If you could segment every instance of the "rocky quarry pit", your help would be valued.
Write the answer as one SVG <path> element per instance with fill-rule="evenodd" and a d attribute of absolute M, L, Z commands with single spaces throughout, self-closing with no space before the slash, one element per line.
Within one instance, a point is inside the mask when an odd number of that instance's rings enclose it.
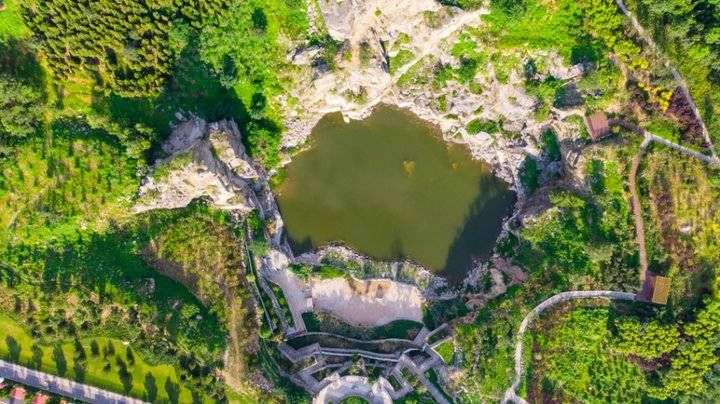
<path fill-rule="evenodd" d="M 336 67 L 332 70 L 318 62 L 321 49 L 315 45 L 289 50 L 288 59 L 299 68 L 294 86 L 275 100 L 286 117 L 282 145 L 287 152 L 281 166 L 292 162 L 292 150 L 302 150 L 307 144 L 313 128 L 327 113 L 340 112 L 346 121 L 366 118 L 381 103 L 410 110 L 421 119 L 437 126 L 445 142 L 467 145 L 473 158 L 488 163 L 496 175 L 508 182 L 517 194 L 519 202 L 511 219 L 524 221 L 533 215 L 533 210 L 523 206 L 526 197 L 519 178 L 528 154 L 536 160 L 541 184 L 559 172 L 582 166 L 576 161 L 567 161 L 567 155 L 580 156 L 574 150 L 579 127 L 563 118 L 574 112 L 552 109 L 540 119 L 536 114 L 537 100 L 525 92 L 520 64 L 501 80 L 491 60 L 480 68 L 470 84 L 451 80 L 438 87 L 433 86 L 432 80 L 422 80 L 423 76 L 431 77 L 439 64 L 456 68 L 461 63 L 451 50 L 470 27 L 482 27 L 485 10 L 464 11 L 457 8 L 442 6 L 432 0 L 404 0 L 390 4 L 379 0 L 363 1 L 326 1 L 308 2 L 308 13 L 312 20 L 311 30 L 321 31 L 320 20 L 331 37 L 344 43 L 343 47 L 351 52 L 351 58 L 336 57 Z M 266 172 L 248 157 L 241 141 L 242 135 L 233 121 L 225 121 L 209 124 L 194 116 L 181 121 L 164 147 L 167 157 L 156 162 L 142 185 L 135 211 L 186 206 L 194 198 L 204 196 L 216 207 L 244 212 L 258 208 L 269 222 L 271 252 L 287 257 L 287 263 L 296 259 L 282 237 L 284 224 L 268 184 L 269 177 L 277 171 Z M 527 50 L 522 59 L 531 57 L 543 62 L 545 74 L 561 80 L 582 75 L 583 66 L 565 66 L 560 56 L 551 52 Z M 540 143 L 541 134 L 551 127 L 560 141 L 564 158 L 560 164 L 545 162 Z M 502 133 L 468 132 L 468 123 L 474 120 L 496 123 Z M 443 282 L 425 272 L 417 271 L 424 295 Z M 396 276 L 391 270 L 381 276 Z M 363 51 L 367 60 L 360 60 Z"/>
<path fill-rule="evenodd" d="M 537 122 L 535 114 L 537 100 L 524 91 L 520 65 L 505 79 L 498 79 L 493 64 L 488 60 L 471 83 L 448 82 L 441 88 L 434 87 L 432 81 L 413 79 L 433 76 L 433 71 L 439 64 L 457 68 L 461 62 L 452 52 L 453 46 L 468 28 L 482 27 L 486 9 L 466 11 L 453 7 L 445 7 L 432 0 L 403 0 L 391 3 L 380 0 L 360 1 L 358 0 L 309 2 L 309 15 L 322 15 L 327 31 L 335 40 L 342 41 L 344 49 L 352 54 L 350 58 L 337 58 L 335 68 L 331 69 L 321 62 L 319 45 L 295 49 L 287 57 L 302 69 L 297 84 L 282 107 L 289 112 L 285 123 L 287 130 L 282 143 L 285 148 L 303 147 L 320 118 L 331 112 L 340 112 L 346 120 L 366 118 L 380 102 L 408 109 L 422 119 L 438 126 L 447 142 L 466 144 L 474 157 L 490 164 L 497 175 L 508 182 L 523 197 L 518 178 L 527 154 L 542 157 L 539 142 L 540 135 L 547 127 L 554 127 L 559 137 L 572 135 L 578 128 L 562 120 L 568 113 L 552 109 L 548 117 Z M 529 50 L 525 58 L 532 57 L 547 66 L 547 73 L 558 80 L 569 79 L 583 74 L 583 65 L 566 66 L 560 56 L 551 52 Z M 486 132 L 468 133 L 467 124 L 475 119 L 497 123 L 509 136 Z M 546 177 L 558 171 L 558 166 L 546 166 L 540 157 L 538 169 L 548 171 Z M 369 53 L 369 60 L 363 63 L 361 52 Z M 441 97 L 446 105 L 443 109 L 437 103 Z M 290 163 L 289 155 L 282 164 Z"/>

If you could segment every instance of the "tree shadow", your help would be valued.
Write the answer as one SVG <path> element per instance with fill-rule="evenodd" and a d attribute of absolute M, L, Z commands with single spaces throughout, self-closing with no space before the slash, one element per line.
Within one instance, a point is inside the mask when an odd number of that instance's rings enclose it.
<path fill-rule="evenodd" d="M 35 86 L 46 94 L 45 86 L 46 80 L 46 75 L 34 53 L 26 41 L 14 38 L 0 38 L 0 74 L 5 74 L 22 80 Z"/>
<path fill-rule="evenodd" d="M 591 37 L 586 35 L 578 37 L 571 49 L 570 59 L 572 64 L 584 63 L 595 64 L 599 59 L 601 53 L 599 47 L 598 42 Z"/>
<path fill-rule="evenodd" d="M 56 344 L 53 349 L 53 359 L 56 365 L 57 371 L 59 376 L 65 376 L 67 369 L 67 361 L 64 353 L 60 345 Z"/>
<path fill-rule="evenodd" d="M 98 357 L 100 353 L 100 348 L 98 342 L 94 339 L 93 339 L 90 344 L 91 354 L 94 357 Z"/>
<path fill-rule="evenodd" d="M 42 350 L 38 344 L 34 344 L 31 346 L 32 356 L 31 363 L 31 367 L 32 367 L 39 370 L 42 368 L 42 361 L 44 354 L 43 350 Z"/>
<path fill-rule="evenodd" d="M 516 199 L 515 194 L 507 188 L 507 184 L 493 175 L 489 174 L 481 178 L 478 185 L 479 193 L 471 205 L 468 214 L 462 227 L 458 232 L 449 249 L 445 264 L 438 275 L 445 277 L 452 284 L 456 284 L 462 281 L 472 267 L 476 259 L 489 259 L 495 246 L 495 242 L 501 231 L 504 218 L 511 212 Z"/>
<path fill-rule="evenodd" d="M 77 359 L 73 361 L 73 371 L 75 375 L 75 380 L 81 383 L 84 381 L 87 374 L 87 361 Z"/>
<path fill-rule="evenodd" d="M 261 33 L 264 33 L 266 29 L 268 24 L 268 20 L 266 14 L 262 8 L 255 8 L 253 12 L 251 17 L 253 24 L 253 28 Z"/>
<path fill-rule="evenodd" d="M 126 363 L 118 356 L 116 356 L 116 364 L 118 368 L 118 375 L 123 386 L 123 391 L 127 394 L 132 390 L 133 386 L 133 376 L 129 371 Z"/>
<path fill-rule="evenodd" d="M 97 94 L 93 97 L 93 108 L 97 111 L 110 116 L 111 120 L 126 127 L 135 127 L 139 124 L 154 130 L 153 146 L 155 151 L 159 151 L 158 147 L 171 132 L 171 123 L 176 121 L 175 112 L 182 111 L 192 113 L 210 121 L 233 117 L 242 129 L 248 121 L 248 113 L 243 103 L 232 88 L 224 87 L 210 65 L 201 60 L 199 39 L 193 35 L 180 54 L 173 71 L 161 93 L 156 97 L 139 97 L 125 98 L 113 93 L 108 96 Z"/>
<path fill-rule="evenodd" d="M 15 338 L 11 336 L 6 336 L 5 340 L 8 350 L 9 357 L 12 362 L 19 362 L 21 352 L 22 348 Z"/>
<path fill-rule="evenodd" d="M 154 376 L 149 372 L 145 376 L 144 385 L 146 392 L 146 400 L 150 402 L 154 402 L 156 400 L 158 391 L 156 380 Z"/>
<path fill-rule="evenodd" d="M 179 384 L 171 381 L 170 378 L 167 378 L 164 387 L 169 399 L 170 403 L 178 403 L 180 393 L 180 389 Z"/>
<path fill-rule="evenodd" d="M 75 374 L 75 379 L 80 382 L 83 382 L 87 373 L 87 357 L 83 346 L 80 340 L 76 338 L 74 342 L 74 346 L 75 352 L 73 363 L 73 370 Z"/>

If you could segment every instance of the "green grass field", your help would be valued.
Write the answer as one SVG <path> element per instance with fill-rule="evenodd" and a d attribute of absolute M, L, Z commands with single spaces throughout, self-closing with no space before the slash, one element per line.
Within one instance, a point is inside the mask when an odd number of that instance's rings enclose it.
<path fill-rule="evenodd" d="M 19 0 L 5 0 L 5 5 L 6 7 L 4 11 L 0 11 L 0 39 L 7 37 L 23 38 L 29 36 L 30 33 L 22 21 L 19 15 Z"/>
<path fill-rule="evenodd" d="M 67 342 L 59 346 L 51 346 L 41 345 L 12 319 L 0 313 L 0 326 L 4 334 L 0 342 L 0 357 L 9 361 L 91 385 L 154 402 L 192 402 L 191 392 L 179 383 L 178 376 L 174 368 L 166 365 L 150 366 L 133 353 L 134 361 L 128 360 L 127 347 L 120 340 L 102 337 L 94 338 L 87 338 L 80 340 L 86 359 L 86 365 L 82 366 L 76 359 L 79 352 L 74 342 Z M 92 341 L 98 342 L 99 354 L 94 355 L 91 348 Z M 106 353 L 110 344 L 114 347 L 114 354 Z M 127 366 L 127 372 L 123 377 L 121 369 Z"/>
<path fill-rule="evenodd" d="M 453 345 L 452 340 L 446 340 L 438 345 L 434 348 L 436 352 L 440 355 L 443 360 L 445 364 L 449 364 L 452 362 L 454 354 L 454 349 Z"/>
<path fill-rule="evenodd" d="M 494 38 L 498 38 L 497 48 L 502 49 L 521 47 L 528 47 L 534 49 L 557 49 L 561 56 L 569 59 L 574 50 L 576 52 L 583 47 L 581 32 L 581 15 L 577 2 L 562 0 L 555 3 L 549 10 L 546 3 L 536 0 L 528 0 L 527 5 L 527 11 L 519 18 L 509 16 L 499 8 L 494 8 L 490 14 L 483 17 L 489 24 L 489 31 Z"/>

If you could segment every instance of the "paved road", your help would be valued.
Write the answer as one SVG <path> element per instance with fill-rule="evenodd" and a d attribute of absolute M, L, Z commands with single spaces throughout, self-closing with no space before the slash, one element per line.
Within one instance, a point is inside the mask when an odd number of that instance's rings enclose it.
<path fill-rule="evenodd" d="M 525 404 L 527 402 L 521 397 L 517 396 L 517 390 L 521 384 L 524 367 L 523 358 L 524 336 L 527 329 L 534 319 L 545 310 L 559 303 L 575 299 L 602 298 L 606 298 L 616 300 L 635 300 L 636 295 L 632 293 L 611 291 L 571 291 L 557 294 L 545 300 L 528 313 L 521 323 L 516 338 L 515 353 L 514 357 L 515 363 L 515 378 L 512 384 L 506 391 L 502 400 L 502 403 L 512 402 Z"/>
<path fill-rule="evenodd" d="M 357 349 L 331 348 L 321 347 L 320 350 L 321 353 L 327 355 L 354 357 L 355 355 L 371 359 L 382 361 L 394 362 L 398 362 L 400 357 L 399 355 L 389 354 L 384 354 L 378 353 Z"/>
<path fill-rule="evenodd" d="M 91 386 L 75 382 L 70 380 L 46 373 L 27 368 L 19 365 L 0 360 L 0 376 L 23 384 L 77 400 L 91 403 L 110 404 L 140 404 L 145 403 L 140 400 L 128 397 Z"/>

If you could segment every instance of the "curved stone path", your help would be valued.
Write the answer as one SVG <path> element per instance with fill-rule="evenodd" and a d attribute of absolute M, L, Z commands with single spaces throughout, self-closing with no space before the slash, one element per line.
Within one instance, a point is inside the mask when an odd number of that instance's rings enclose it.
<path fill-rule="evenodd" d="M 78 401 L 103 404 L 143 404 L 143 401 L 105 390 L 39 371 L 4 361 L 0 360 L 0 376 L 28 386 L 51 392 Z"/>
<path fill-rule="evenodd" d="M 631 301 L 635 300 L 636 295 L 634 293 L 611 291 L 571 291 L 557 294 L 547 299 L 534 308 L 526 315 L 521 324 L 517 333 L 514 358 L 515 362 L 515 378 L 510 387 L 506 390 L 501 403 L 513 402 L 526 404 L 525 400 L 517 395 L 517 390 L 521 384 L 524 368 L 523 358 L 524 336 L 527 329 L 535 318 L 545 310 L 559 303 L 576 299 L 605 298 L 615 300 L 627 300 Z"/>

